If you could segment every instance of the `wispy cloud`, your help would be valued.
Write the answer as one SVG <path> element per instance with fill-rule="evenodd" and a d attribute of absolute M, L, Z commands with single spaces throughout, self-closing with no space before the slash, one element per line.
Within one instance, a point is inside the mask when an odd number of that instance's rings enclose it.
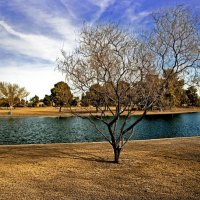
<path fill-rule="evenodd" d="M 149 11 L 144 11 L 137 13 L 135 13 L 130 9 L 127 10 L 128 18 L 129 18 L 131 22 L 139 22 L 145 18 L 146 17 L 150 15 L 152 13 Z"/>
<path fill-rule="evenodd" d="M 64 10 L 61 12 L 57 9 L 53 10 L 54 7 L 53 4 L 48 6 L 47 2 L 43 5 L 42 1 L 35 1 L 13 0 L 8 3 L 12 10 L 16 10 L 24 15 L 32 21 L 32 26 L 35 26 L 39 32 L 33 33 L 31 31 L 31 27 L 27 30 L 28 24 L 24 24 L 21 26 L 18 24 L 10 24 L 3 20 L 0 21 L 0 25 L 2 30 L 4 31 L 0 32 L 0 37 L 5 39 L 0 41 L 1 46 L 5 46 L 5 49 L 11 50 L 17 52 L 21 54 L 43 59 L 54 61 L 59 54 L 60 48 L 61 50 L 63 43 L 66 50 L 72 50 L 75 45 L 75 39 L 77 36 L 76 34 L 79 30 L 81 25 L 76 21 L 84 21 L 78 18 L 79 13 L 75 14 L 71 8 L 69 1 L 64 0 L 60 0 L 60 7 Z M 101 16 L 108 6 L 115 2 L 112 0 L 104 0 L 100 1 L 94 0 L 90 0 L 88 1 L 98 8 L 96 13 L 92 18 L 92 23 L 98 20 Z M 52 6 L 52 12 L 49 12 L 49 10 Z M 42 31 L 45 26 L 44 32 Z M 73 24 L 73 22 L 77 22 L 77 23 Z M 64 12 L 66 9 L 66 13 Z M 21 21 L 18 23 L 22 23 Z"/>
<path fill-rule="evenodd" d="M 93 21 L 92 19 L 92 23 L 93 23 L 99 20 L 102 15 L 106 10 L 107 8 L 112 6 L 115 2 L 115 0 L 100 0 L 102 1 L 96 0 L 90 0 L 92 4 L 93 3 L 95 5 L 99 7 L 99 9 L 97 13 L 95 15 Z"/>
<path fill-rule="evenodd" d="M 134 1 L 128 1 L 124 6 L 124 11 L 123 15 L 124 21 L 125 21 L 130 25 L 131 25 L 134 30 L 132 31 L 136 31 L 136 35 L 140 32 L 142 32 L 148 30 L 150 21 L 151 21 L 151 13 L 154 11 L 151 9 L 147 9 L 149 10 L 143 8 L 144 1 L 142 0 L 138 0 Z"/>
<path fill-rule="evenodd" d="M 68 6 L 67 1 L 63 0 L 60 1 L 62 8 L 68 12 L 62 13 L 55 9 L 50 14 L 48 5 L 46 3 L 44 7 L 41 3 L 30 1 L 28 2 L 23 0 L 14 0 L 9 3 L 9 6 L 28 17 L 39 28 L 43 26 L 50 30 L 50 32 L 57 34 L 56 38 L 54 34 L 46 33 L 27 33 L 27 29 L 22 30 L 18 31 L 15 28 L 17 24 L 11 25 L 1 19 L 0 24 L 2 30 L 4 30 L 0 33 L 0 37 L 5 39 L 0 41 L 0 45 L 6 49 L 11 51 L 11 50 L 23 55 L 31 56 L 35 58 L 45 59 L 47 60 L 54 61 L 59 54 L 63 44 L 66 50 L 71 50 L 74 48 L 76 35 L 80 28 L 77 24 L 72 24 L 72 20 L 77 19 L 75 14 L 71 10 L 70 6 Z M 98 20 L 106 9 L 116 1 L 114 0 L 104 0 L 100 1 L 94 0 L 89 0 L 89 2 L 98 7 L 97 11 L 92 18 L 92 23 Z"/>
<path fill-rule="evenodd" d="M 52 10 L 50 13 L 49 8 L 50 10 L 49 6 L 48 9 L 43 6 L 43 8 L 40 3 L 34 4 L 30 4 L 24 3 L 26 4 L 22 7 L 18 4 L 14 4 L 15 8 L 17 7 L 19 11 L 23 13 L 29 18 L 30 18 L 33 23 L 37 26 L 38 30 L 43 30 L 42 26 L 43 27 L 50 32 L 46 32 L 43 34 L 47 35 L 51 35 L 52 32 L 57 33 L 57 37 L 61 36 L 61 39 L 64 39 L 70 41 L 75 38 L 74 37 L 74 33 L 77 28 L 76 24 L 72 24 L 71 16 L 68 11 L 67 9 L 65 14 L 64 9 L 63 8 L 63 12 L 58 11 L 57 9 L 53 10 L 54 6 L 52 4 Z M 13 0 L 16 1 L 18 0 Z M 32 14 L 35 13 L 37 14 Z"/>
<path fill-rule="evenodd" d="M 62 46 L 60 45 L 62 45 L 61 41 L 54 39 L 52 39 L 42 35 L 29 34 L 25 34 L 17 31 L 12 28 L 14 27 L 12 27 L 5 22 L 4 21 L 0 21 L 1 32 L 0 37 L 1 38 L 0 43 L 1 47 L 3 47 L 8 50 L 16 52 L 20 54 L 25 55 L 32 57 L 49 60 L 49 61 L 53 61 L 56 59 L 56 55 L 58 55 L 59 50 Z"/>

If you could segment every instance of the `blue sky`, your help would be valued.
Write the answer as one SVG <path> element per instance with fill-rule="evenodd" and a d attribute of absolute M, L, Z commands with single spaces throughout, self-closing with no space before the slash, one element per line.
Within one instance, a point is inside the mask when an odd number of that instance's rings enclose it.
<path fill-rule="evenodd" d="M 60 57 L 60 48 L 68 51 L 72 51 L 76 44 L 76 39 L 78 39 L 78 33 L 84 23 L 93 24 L 102 21 L 118 21 L 123 24 L 128 24 L 137 31 L 144 30 L 148 28 L 151 24 L 150 14 L 154 11 L 160 8 L 172 7 L 183 3 L 197 13 L 200 11 L 200 0 L 0 0 L 0 81 L 4 81 L 18 84 L 21 86 L 25 86 L 30 93 L 29 98 L 36 94 L 43 98 L 45 94 L 50 94 L 50 90 L 56 82 L 65 80 L 65 78 L 60 72 L 55 71 L 56 63 L 56 58 Z"/>

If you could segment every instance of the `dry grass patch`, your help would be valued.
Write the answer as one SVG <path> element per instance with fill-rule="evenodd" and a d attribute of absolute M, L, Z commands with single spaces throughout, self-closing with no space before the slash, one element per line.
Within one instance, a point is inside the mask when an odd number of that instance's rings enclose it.
<path fill-rule="evenodd" d="M 110 145 L 106 143 L 59 144 L 45 145 L 29 145 L 7 146 L 0 146 L 0 199 L 83 199 L 199 199 L 200 195 L 200 137 L 192 137 L 194 138 L 176 139 L 171 139 L 144 141 L 131 141 L 122 153 L 120 165 L 112 163 L 113 156 L 113 152 Z"/>

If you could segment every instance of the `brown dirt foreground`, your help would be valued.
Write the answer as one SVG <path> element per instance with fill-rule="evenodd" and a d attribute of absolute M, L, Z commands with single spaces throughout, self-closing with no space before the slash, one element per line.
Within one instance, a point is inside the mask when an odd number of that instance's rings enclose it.
<path fill-rule="evenodd" d="M 4 200 L 9 199 L 15 200 L 34 199 L 42 200 L 45 199 L 108 199 L 177 199 L 200 199 L 200 137 L 194 137 L 190 138 L 184 138 L 141 141 L 130 141 L 122 153 L 120 165 L 112 163 L 113 152 L 110 145 L 106 143 L 59 144 L 37 145 L 0 146 L 0 199 Z"/>

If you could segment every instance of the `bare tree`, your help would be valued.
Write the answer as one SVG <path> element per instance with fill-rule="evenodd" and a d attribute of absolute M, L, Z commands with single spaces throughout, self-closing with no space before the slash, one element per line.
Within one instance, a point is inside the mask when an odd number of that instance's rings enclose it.
<path fill-rule="evenodd" d="M 84 92 L 88 91 L 92 85 L 97 84 L 103 87 L 102 91 L 96 91 L 103 100 L 104 106 L 99 107 L 99 116 L 93 116 L 91 112 L 90 115 L 101 121 L 109 130 L 110 138 L 98 127 L 93 123 L 92 118 L 88 118 L 94 125 L 97 129 L 106 139 L 112 145 L 114 152 L 114 162 L 118 163 L 121 151 L 134 132 L 134 128 L 144 117 L 151 105 L 158 104 L 164 90 L 173 73 L 179 74 L 191 68 L 196 69 L 197 65 L 199 51 L 197 43 L 199 42 L 197 37 L 196 30 L 193 26 L 190 21 L 186 21 L 186 16 L 188 19 L 188 13 L 177 15 L 178 6 L 175 10 L 161 14 L 155 18 L 155 29 L 152 35 L 150 42 L 141 41 L 127 31 L 121 30 L 119 26 L 111 24 L 105 25 L 99 25 L 91 27 L 84 27 L 81 33 L 79 48 L 73 53 L 69 55 L 62 51 L 64 59 L 58 61 L 58 68 L 70 79 L 74 86 Z M 133 118 L 130 118 L 133 113 L 133 106 L 136 104 L 142 106 L 143 114 L 134 121 Z M 165 36 L 168 32 L 163 31 L 161 24 L 165 17 L 170 26 L 168 26 L 169 36 Z M 172 69 L 172 73 L 164 79 L 162 78 L 166 69 Z M 177 27 L 169 17 L 173 16 L 179 23 Z M 113 117 L 105 119 L 106 113 L 107 108 Z M 177 35 L 178 42 L 171 42 L 174 38 L 173 34 Z M 193 42 L 189 45 L 190 37 L 193 37 Z M 186 56 L 183 62 L 183 56 Z M 188 38 L 188 41 L 183 40 Z M 173 50 L 173 53 L 168 52 Z M 123 119 L 120 118 L 123 114 Z M 124 138 L 126 135 L 126 141 Z"/>
<path fill-rule="evenodd" d="M 97 84 L 103 87 L 102 91 L 96 91 L 103 100 L 104 106 L 99 107 L 100 116 L 92 116 L 101 121 L 107 126 L 110 135 L 110 139 L 103 133 L 99 127 L 97 127 L 98 131 L 107 139 L 114 149 L 115 162 L 118 162 L 121 150 L 127 142 L 124 139 L 124 135 L 127 134 L 132 135 L 134 126 L 141 121 L 145 114 L 151 103 L 148 99 L 147 94 L 145 95 L 141 93 L 143 99 L 141 99 L 144 105 L 144 111 L 143 115 L 133 122 L 127 127 L 127 123 L 132 113 L 132 109 L 138 98 L 138 94 L 135 94 L 135 89 L 139 90 L 141 83 L 145 80 L 144 77 L 152 71 L 153 73 L 152 57 L 151 53 L 146 50 L 145 45 L 128 33 L 121 30 L 116 25 L 105 25 L 107 26 L 85 27 L 81 34 L 81 39 L 79 49 L 72 55 L 68 56 L 63 52 L 65 59 L 59 63 L 59 69 L 66 73 L 76 87 L 77 88 L 84 92 L 89 90 L 93 84 Z M 118 131 L 119 118 L 124 114 L 125 118 L 122 125 Z M 109 110 L 113 117 L 109 119 L 105 117 L 106 109 Z M 111 100 L 115 108 L 113 109 L 110 104 Z"/>
<path fill-rule="evenodd" d="M 199 55 L 200 51 L 200 44 L 198 26 L 198 18 L 192 15 L 192 13 L 188 9 L 181 5 L 171 9 L 162 10 L 156 13 L 153 13 L 153 17 L 155 25 L 150 38 L 149 47 L 154 55 L 155 59 L 155 64 L 158 71 L 164 73 L 166 77 L 165 78 L 167 81 L 164 83 L 168 84 L 168 79 L 170 82 L 170 77 L 175 75 L 181 77 L 188 83 L 194 82 L 199 83 L 199 73 L 200 65 L 199 61 L 200 59 Z M 172 73 L 168 73 L 170 68 L 171 72 Z"/>
<path fill-rule="evenodd" d="M 2 97 L 4 97 L 7 101 L 9 105 L 11 110 L 12 110 L 13 106 L 15 106 L 16 103 L 18 103 L 18 100 L 21 100 L 29 95 L 29 94 L 24 87 L 20 87 L 19 85 L 15 84 L 8 83 L 4 82 L 0 82 L 0 92 Z"/>

